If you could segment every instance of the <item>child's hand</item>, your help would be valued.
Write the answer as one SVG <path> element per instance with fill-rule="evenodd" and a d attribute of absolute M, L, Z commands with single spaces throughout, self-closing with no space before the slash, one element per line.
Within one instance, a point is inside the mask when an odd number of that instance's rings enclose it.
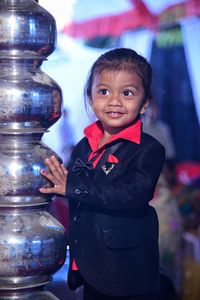
<path fill-rule="evenodd" d="M 65 195 L 66 189 L 66 183 L 68 171 L 67 170 L 64 166 L 65 165 L 61 164 L 55 156 L 52 156 L 52 157 L 45 159 L 45 165 L 47 166 L 48 170 L 49 171 L 41 170 L 41 174 L 53 184 L 53 187 L 43 187 L 38 190 L 42 193 L 48 193 L 46 194 L 53 193 L 63 195 Z"/>

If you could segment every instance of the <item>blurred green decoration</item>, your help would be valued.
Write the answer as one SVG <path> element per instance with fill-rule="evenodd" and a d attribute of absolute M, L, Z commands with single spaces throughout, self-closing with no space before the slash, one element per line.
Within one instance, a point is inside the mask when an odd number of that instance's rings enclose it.
<path fill-rule="evenodd" d="M 85 40 L 85 45 L 88 47 L 98 48 L 102 49 L 111 48 L 117 47 L 118 41 L 118 37 L 108 36 L 97 36 L 91 39 Z"/>
<path fill-rule="evenodd" d="M 159 47 L 168 47 L 181 46 L 183 45 L 183 41 L 182 34 L 181 30 L 179 26 L 175 26 L 177 27 L 167 29 L 163 29 L 161 30 L 157 33 L 155 38 L 156 44 Z"/>

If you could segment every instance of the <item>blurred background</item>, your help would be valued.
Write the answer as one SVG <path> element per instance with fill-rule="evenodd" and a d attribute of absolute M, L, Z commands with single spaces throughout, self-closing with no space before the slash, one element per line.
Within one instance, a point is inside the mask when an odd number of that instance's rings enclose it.
<path fill-rule="evenodd" d="M 52 0 L 39 0 L 40 4 L 53 14 L 57 23 L 58 35 L 56 51 L 42 64 L 42 69 L 55 79 L 63 90 L 63 108 L 68 125 L 67 139 L 69 144 L 75 144 L 83 135 L 82 129 L 91 122 L 85 111 L 83 97 L 83 89 L 89 69 L 94 61 L 101 53 L 114 47 L 130 47 L 137 51 L 144 56 L 151 62 L 154 72 L 154 96 L 158 104 L 159 112 L 157 117 L 169 126 L 175 149 L 174 158 L 179 162 L 190 160 L 200 162 L 200 141 L 199 136 L 200 130 L 199 126 L 200 120 L 200 87 L 199 83 L 200 73 L 200 59 L 199 55 L 200 45 L 200 23 L 199 19 L 200 9 L 200 0 L 194 0 L 181 1 L 177 0 L 143 0 L 111 0 L 107 1 L 103 0 L 92 3 L 88 0 L 59 0 L 59 4 Z M 51 129 L 51 133 L 46 135 L 44 139 L 48 144 L 52 134 L 56 140 L 53 146 L 58 153 L 63 156 L 62 150 L 64 139 L 60 139 L 56 131 L 62 124 L 62 118 Z"/>
<path fill-rule="evenodd" d="M 98 1 L 80 0 L 39 0 L 39 4 L 48 10 L 56 20 L 58 33 L 56 49 L 41 66 L 42 70 L 54 79 L 62 87 L 63 97 L 62 116 L 43 137 L 43 142 L 60 155 L 66 165 L 73 147 L 83 136 L 83 129 L 94 120 L 87 115 L 84 104 L 83 91 L 89 69 L 98 56 L 102 53 L 116 47 L 126 47 L 134 49 L 148 59 L 153 68 L 154 80 L 154 97 L 158 107 L 158 113 L 156 119 L 152 120 L 147 112 L 144 117 L 144 130 L 157 138 L 166 148 L 167 158 L 165 166 L 157 187 L 155 197 L 151 203 L 157 208 L 160 224 L 160 235 L 159 240 L 161 256 L 161 265 L 173 283 L 182 300 L 200 300 L 200 294 L 200 130 L 200 0 L 102 0 Z M 68 230 L 67 205 L 62 199 L 54 199 L 52 206 L 52 212 Z M 66 213 L 62 214 L 64 206 Z"/>

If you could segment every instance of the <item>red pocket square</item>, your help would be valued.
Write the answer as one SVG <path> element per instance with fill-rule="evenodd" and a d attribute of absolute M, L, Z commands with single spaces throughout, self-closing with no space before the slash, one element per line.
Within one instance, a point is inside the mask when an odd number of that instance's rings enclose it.
<path fill-rule="evenodd" d="M 119 162 L 118 158 L 111 154 L 109 154 L 108 158 L 108 162 L 111 163 L 118 163 Z"/>

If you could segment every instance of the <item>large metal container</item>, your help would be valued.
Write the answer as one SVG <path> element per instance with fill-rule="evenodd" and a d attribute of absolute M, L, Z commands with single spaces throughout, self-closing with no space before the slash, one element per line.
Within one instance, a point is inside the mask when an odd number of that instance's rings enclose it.
<path fill-rule="evenodd" d="M 8 133 L 1 133 L 0 136 L 1 143 L 0 144 L 0 207 L 5 206 L 20 205 L 18 206 L 40 204 L 45 203 L 49 201 L 49 197 L 39 192 L 39 188 L 44 185 L 48 185 L 48 182 L 41 176 L 40 171 L 41 169 L 45 169 L 44 159 L 53 155 L 57 155 L 53 151 L 40 141 L 42 134 L 40 133 L 36 134 L 26 133 L 11 134 L 12 130 Z"/>
<path fill-rule="evenodd" d="M 33 0 L 0 0 L 0 57 L 11 58 L 17 59 L 21 57 L 32 58 L 38 58 L 43 59 L 52 53 L 55 49 L 56 35 L 56 25 L 55 20 L 52 15 Z"/>
<path fill-rule="evenodd" d="M 0 208 L 0 290 L 18 289 L 31 288 L 44 285 L 49 281 L 50 276 L 58 270 L 64 263 L 66 256 L 66 239 L 64 227 L 46 211 L 39 206 L 28 206 L 14 207 L 8 207 Z"/>
<path fill-rule="evenodd" d="M 50 184 L 40 175 L 40 170 L 45 168 L 44 160 L 55 153 L 41 142 L 41 138 L 51 125 L 57 121 L 61 114 L 62 94 L 59 85 L 40 69 L 43 60 L 54 51 L 56 39 L 56 26 L 54 18 L 34 0 L 0 0 L 0 7 L 0 255 L 0 299 L 5 300 L 53 300 L 58 299 L 44 288 L 51 279 L 53 274 L 63 265 L 66 257 L 66 234 L 63 226 L 45 210 L 51 197 L 38 192 L 41 186 Z"/>
<path fill-rule="evenodd" d="M 30 132 L 30 128 L 34 129 L 32 132 L 40 130 L 44 131 L 57 121 L 61 114 L 61 105 L 62 97 L 61 90 L 58 84 L 37 66 L 37 62 L 30 59 L 18 59 L 16 60 L 12 59 L 0 60 L 0 64 L 1 68 L 0 73 L 0 133 L 2 128 L 7 129 L 22 129 Z"/>

